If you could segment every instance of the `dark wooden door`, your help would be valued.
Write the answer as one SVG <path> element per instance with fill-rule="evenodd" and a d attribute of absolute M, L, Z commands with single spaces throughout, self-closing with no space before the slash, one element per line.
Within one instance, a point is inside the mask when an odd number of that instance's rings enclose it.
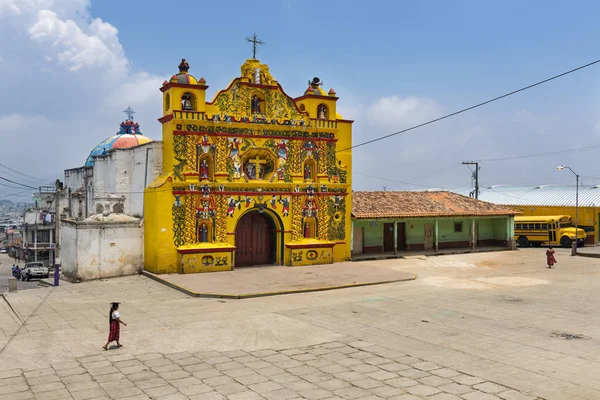
<path fill-rule="evenodd" d="M 397 247 L 398 251 L 404 251 L 406 248 L 406 240 L 405 223 L 398 223 L 397 226 Z"/>
<path fill-rule="evenodd" d="M 244 215 L 240 220 L 236 229 L 236 259 L 235 263 L 236 267 L 241 266 L 272 264 L 273 260 L 272 247 L 271 243 L 272 241 L 271 222 L 266 215 L 255 212 Z"/>
<path fill-rule="evenodd" d="M 384 243 L 383 251 L 386 252 L 393 252 L 394 250 L 394 224 L 392 223 L 384 223 L 383 229 L 384 229 L 383 235 Z"/>

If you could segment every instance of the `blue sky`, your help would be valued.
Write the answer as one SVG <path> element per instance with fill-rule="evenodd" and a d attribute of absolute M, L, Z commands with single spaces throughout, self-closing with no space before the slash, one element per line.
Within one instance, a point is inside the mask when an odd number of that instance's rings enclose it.
<path fill-rule="evenodd" d="M 229 1 L 225 2 L 109 0 L 0 0 L 0 36 L 12 39 L 0 41 L 0 73 L 6 76 L 4 96 L 0 96 L 0 135 L 5 141 L 0 150 L 0 162 L 43 180 L 53 181 L 63 169 L 81 166 L 93 146 L 116 131 L 124 108 L 131 104 L 146 135 L 160 140 L 160 83 L 176 72 L 179 60 L 185 56 L 192 66 L 190 72 L 207 80 L 212 94 L 239 74 L 239 67 L 251 54 L 251 46 L 243 39 L 255 32 L 267 43 L 259 48 L 258 58 L 270 66 L 272 74 L 292 97 L 300 95 L 311 77 L 320 76 L 326 89 L 335 88 L 343 117 L 355 119 L 354 139 L 357 143 L 426 121 L 600 58 L 598 50 L 600 2 L 508 1 L 494 3 L 474 1 L 370 1 Z M 354 159 L 356 189 L 466 188 L 471 184 L 469 170 L 459 163 L 465 159 L 487 159 L 596 145 L 600 144 L 599 91 L 600 64 L 572 75 L 427 128 L 355 150 Z M 569 184 L 572 178 L 555 170 L 556 164 L 567 163 L 582 174 L 585 184 L 600 184 L 600 166 L 594 166 L 596 151 L 482 163 L 482 184 Z M 369 178 L 363 175 L 414 183 L 410 185 Z M 0 198 L 16 190 L 0 186 Z"/>

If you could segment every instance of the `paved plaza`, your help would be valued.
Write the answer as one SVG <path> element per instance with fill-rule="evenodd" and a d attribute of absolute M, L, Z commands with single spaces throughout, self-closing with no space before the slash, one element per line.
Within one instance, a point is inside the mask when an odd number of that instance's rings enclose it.
<path fill-rule="evenodd" d="M 147 278 L 138 276 L 14 292 L 6 295 L 15 312 L 5 303 L 0 305 L 0 399 L 362 399 L 504 400 L 515 399 L 600 399 L 600 355 L 597 351 L 600 328 L 598 282 L 600 263 L 596 258 L 568 257 L 568 251 L 558 250 L 556 269 L 546 269 L 542 248 L 517 251 L 363 262 L 363 266 L 415 273 L 419 276 L 413 281 L 318 292 L 238 300 L 193 298 Z M 129 324 L 120 331 L 124 348 L 102 351 L 108 332 L 109 302 L 120 301 L 122 319 Z"/>

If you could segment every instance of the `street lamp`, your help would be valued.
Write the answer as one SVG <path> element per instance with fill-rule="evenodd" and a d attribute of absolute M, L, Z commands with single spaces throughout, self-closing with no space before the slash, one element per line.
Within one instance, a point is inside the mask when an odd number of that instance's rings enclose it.
<path fill-rule="evenodd" d="M 572 244 L 572 256 L 576 256 L 577 254 L 578 231 L 578 195 L 579 179 L 579 175 L 573 171 L 570 167 L 562 165 L 557 166 L 557 170 L 562 170 L 567 169 L 571 171 L 576 177 L 576 204 L 575 209 L 576 207 L 575 228 L 576 228 L 575 233 L 575 240 Z"/>

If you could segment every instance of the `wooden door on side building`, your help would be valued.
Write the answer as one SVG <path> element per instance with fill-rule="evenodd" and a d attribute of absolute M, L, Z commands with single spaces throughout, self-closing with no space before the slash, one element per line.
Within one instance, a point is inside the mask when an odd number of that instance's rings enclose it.
<path fill-rule="evenodd" d="M 394 250 L 394 224 L 392 223 L 384 223 L 383 226 L 383 251 L 386 252 L 393 252 Z"/>
<path fill-rule="evenodd" d="M 397 223 L 397 247 L 398 251 L 402 251 L 406 250 L 406 227 L 405 223 Z"/>
<path fill-rule="evenodd" d="M 353 248 L 352 253 L 356 255 L 364 253 L 363 252 L 364 240 L 363 235 L 363 231 L 364 233 L 363 227 L 356 227 L 355 225 L 353 232 Z"/>
<path fill-rule="evenodd" d="M 424 250 L 432 250 L 434 245 L 434 225 L 432 224 L 424 224 Z"/>

